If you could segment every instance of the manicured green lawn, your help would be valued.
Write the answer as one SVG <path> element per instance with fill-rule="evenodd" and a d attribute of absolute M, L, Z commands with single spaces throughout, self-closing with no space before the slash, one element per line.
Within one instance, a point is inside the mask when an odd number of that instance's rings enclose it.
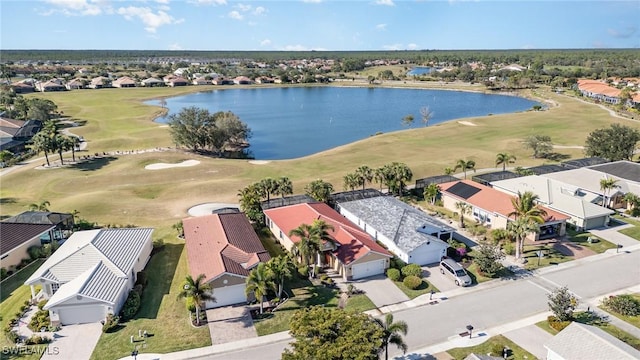
<path fill-rule="evenodd" d="M 608 241 L 598 237 L 588 232 L 576 233 L 568 230 L 569 240 L 587 248 L 597 253 L 603 253 L 609 249 L 616 248 L 616 245 Z M 598 242 L 589 243 L 588 240 L 589 237 L 598 239 Z"/>
<path fill-rule="evenodd" d="M 426 280 L 424 278 L 422 282 L 416 289 L 410 289 L 406 287 L 402 281 L 394 281 L 394 282 L 402 292 L 406 294 L 410 298 L 408 299 L 413 299 L 417 297 L 425 294 L 429 294 L 433 290 L 435 293 L 440 291 L 433 285 Z"/>
<path fill-rule="evenodd" d="M 549 245 L 525 245 L 523 256 L 528 261 L 524 267 L 528 270 L 532 270 L 569 261 L 574 259 L 572 257 L 564 255 Z M 538 250 L 542 250 L 544 254 L 544 258 L 539 258 L 537 254 Z"/>
<path fill-rule="evenodd" d="M 627 322 L 639 328 L 640 328 L 640 316 L 628 316 L 622 315 L 602 306 L 599 306 L 611 314 L 617 317 L 622 320 Z M 640 301 L 640 294 L 631 294 L 636 300 Z"/>
<path fill-rule="evenodd" d="M 148 284 L 144 291 L 141 301 L 141 308 L 135 318 L 124 324 L 122 328 L 112 333 L 103 333 L 92 355 L 92 359 L 115 359 L 129 355 L 133 349 L 130 340 L 130 335 L 136 335 L 139 329 L 146 330 L 151 336 L 146 341 L 146 348 L 140 352 L 155 353 L 166 353 L 211 345 L 211 341 L 208 327 L 193 328 L 189 322 L 184 300 L 178 300 L 177 295 L 181 288 L 187 272 L 186 256 L 182 240 L 176 239 L 174 231 L 170 225 L 162 229 L 157 229 L 153 237 L 160 236 L 166 241 L 163 249 L 153 255 L 145 270 L 148 276 Z"/>
<path fill-rule="evenodd" d="M 24 304 L 25 301 L 30 299 L 31 295 L 30 287 L 23 284 L 38 268 L 44 261 L 44 259 L 37 259 L 26 267 L 22 269 L 11 277 L 4 280 L 0 283 L 0 316 L 1 314 L 0 326 L 3 330 L 10 320 L 14 318 L 16 313 L 20 311 L 20 307 Z M 18 356 L 14 355 L 2 354 L 2 359 L 39 359 L 40 355 L 35 353 L 28 355 L 26 354 Z M 9 343 L 3 333 L 0 337 L 0 347 L 5 348 L 9 348 L 15 345 Z M 34 347 L 29 347 L 29 349 L 34 349 Z"/>
<path fill-rule="evenodd" d="M 574 313 L 575 321 L 586 324 L 596 326 L 613 336 L 622 341 L 639 350 L 640 350 L 640 339 L 636 338 L 632 335 L 604 321 L 592 318 L 587 312 L 578 312 Z M 554 335 L 559 332 L 550 327 L 547 320 L 543 320 L 543 321 L 536 323 L 537 326 Z"/>
<path fill-rule="evenodd" d="M 376 308 L 375 304 L 370 300 L 366 294 L 358 294 L 350 297 L 347 302 L 345 309 L 347 311 L 359 312 L 363 312 L 374 309 Z"/>
<path fill-rule="evenodd" d="M 282 247 L 276 240 L 275 238 L 267 227 L 264 227 L 256 231 L 256 232 L 266 250 L 268 251 L 271 257 L 275 257 L 286 254 L 286 251 Z"/>
<path fill-rule="evenodd" d="M 476 263 L 473 263 L 467 267 L 466 270 L 469 275 L 472 279 L 474 283 L 480 283 L 492 280 L 499 278 L 512 276 L 513 272 L 506 268 L 504 268 L 498 272 L 494 278 L 488 277 L 481 274 L 480 273 Z M 473 256 L 473 250 L 470 254 Z"/>
<path fill-rule="evenodd" d="M 623 234 L 631 237 L 635 239 L 640 241 L 640 220 L 635 218 L 624 217 L 620 215 L 614 215 L 614 218 L 635 226 L 625 229 L 620 230 L 619 232 Z"/>
<path fill-rule="evenodd" d="M 481 354 L 483 355 L 490 354 L 497 357 L 502 357 L 502 350 L 506 347 L 511 350 L 507 359 L 519 360 L 524 359 L 535 359 L 535 356 L 523 349 L 507 338 L 501 335 L 497 335 L 490 338 L 481 344 L 471 347 L 456 348 L 447 350 L 448 354 L 457 360 L 461 360 L 472 353 Z"/>

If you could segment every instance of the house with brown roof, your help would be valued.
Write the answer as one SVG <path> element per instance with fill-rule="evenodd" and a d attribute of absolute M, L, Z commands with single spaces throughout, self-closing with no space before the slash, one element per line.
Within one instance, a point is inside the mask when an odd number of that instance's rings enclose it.
<path fill-rule="evenodd" d="M 245 283 L 250 271 L 260 263 L 268 261 L 270 257 L 259 239 L 247 217 L 242 213 L 222 213 L 184 219 L 183 224 L 189 271 L 191 275 L 195 278 L 201 274 L 205 276 L 204 282 L 211 284 L 216 302 L 207 301 L 205 308 L 212 308 L 241 303 L 246 303 Z"/>
<path fill-rule="evenodd" d="M 15 82 L 10 86 L 14 93 L 18 94 L 34 92 L 35 90 L 34 86 L 24 82 Z"/>
<path fill-rule="evenodd" d="M 252 84 L 253 82 L 251 79 L 245 76 L 238 76 L 233 79 L 234 84 L 241 85 L 245 85 Z"/>
<path fill-rule="evenodd" d="M 186 86 L 188 85 L 188 81 L 185 79 L 181 77 L 172 77 L 167 80 L 165 80 L 165 82 L 168 86 L 172 87 L 181 86 Z"/>
<path fill-rule="evenodd" d="M 269 209 L 264 211 L 267 225 L 278 241 L 289 251 L 301 240 L 298 236 L 289 236 L 290 231 L 304 224 L 311 224 L 316 220 L 321 220 L 333 227 L 329 232 L 330 237 L 334 240 L 334 244 L 324 243 L 320 260 L 321 266 L 331 268 L 342 275 L 345 280 L 355 280 L 384 273 L 389 266 L 392 254 L 372 239 L 370 235 L 360 229 L 353 223 L 324 203 L 305 203 Z"/>
<path fill-rule="evenodd" d="M 96 89 L 105 88 L 111 87 L 111 81 L 108 77 L 98 76 L 100 77 L 93 78 L 88 86 L 90 88 Z"/>
<path fill-rule="evenodd" d="M 509 221 L 515 220 L 514 216 L 510 215 L 514 210 L 512 201 L 515 197 L 506 193 L 478 183 L 468 180 L 460 180 L 441 184 L 440 186 L 442 197 L 444 207 L 454 212 L 459 212 L 460 210 L 456 208 L 456 203 L 461 202 L 468 204 L 472 209 L 470 214 L 464 214 L 465 218 L 475 221 L 492 229 L 506 229 Z M 540 232 L 529 234 L 528 238 L 532 240 L 537 240 L 566 235 L 566 222 L 570 217 L 560 212 L 541 205 L 540 206 L 547 214 L 545 218 L 545 222 L 539 226 Z"/>
<path fill-rule="evenodd" d="M 41 92 L 63 91 L 66 90 L 65 86 L 59 83 L 53 80 L 51 80 L 44 82 L 38 82 L 36 85 L 36 89 Z"/>
<path fill-rule="evenodd" d="M 121 88 L 125 88 L 136 87 L 136 81 L 131 78 L 127 76 L 123 76 L 113 81 L 112 86 L 114 87 Z"/>
<path fill-rule="evenodd" d="M 28 249 L 33 246 L 41 246 L 41 238 L 46 237 L 52 238 L 52 232 L 56 226 L 51 224 L 35 224 L 3 222 L 0 223 L 0 237 L 3 241 L 0 241 L 0 266 L 5 269 L 12 270 L 24 259 L 29 259 Z"/>
<path fill-rule="evenodd" d="M 159 79 L 152 77 L 146 79 L 141 81 L 141 85 L 147 87 L 161 86 L 165 86 L 165 82 Z"/>
<path fill-rule="evenodd" d="M 208 79 L 204 77 L 197 77 L 199 78 L 195 78 L 192 82 L 193 85 L 211 85 L 212 83 L 211 79 Z"/>
<path fill-rule="evenodd" d="M 81 79 L 76 78 L 66 83 L 65 86 L 68 90 L 72 90 L 83 89 L 85 86 L 85 82 Z"/>

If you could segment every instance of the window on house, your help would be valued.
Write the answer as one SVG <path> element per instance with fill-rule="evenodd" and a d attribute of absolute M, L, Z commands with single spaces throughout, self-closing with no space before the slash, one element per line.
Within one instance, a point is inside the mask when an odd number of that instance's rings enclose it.
<path fill-rule="evenodd" d="M 283 236 L 282 231 L 279 231 L 279 238 L 282 239 L 283 239 Z"/>
<path fill-rule="evenodd" d="M 51 288 L 52 294 L 54 294 L 59 290 L 60 284 L 56 283 L 52 283 L 54 284 L 51 284 Z"/>

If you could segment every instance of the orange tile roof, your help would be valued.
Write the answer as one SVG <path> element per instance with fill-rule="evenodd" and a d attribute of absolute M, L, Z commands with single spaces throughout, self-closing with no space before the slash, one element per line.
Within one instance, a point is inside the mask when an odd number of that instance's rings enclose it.
<path fill-rule="evenodd" d="M 183 224 L 185 236 L 185 245 L 190 273 L 194 278 L 201 274 L 205 274 L 205 281 L 210 281 L 224 273 L 229 273 L 246 277 L 251 269 L 260 262 L 268 261 L 269 256 L 245 215 L 241 213 L 231 213 L 229 214 L 215 214 L 184 219 Z"/>
<path fill-rule="evenodd" d="M 334 230 L 328 233 L 340 245 L 335 252 L 336 257 L 344 264 L 347 265 L 366 255 L 371 251 L 392 257 L 392 255 L 384 248 L 373 240 L 369 235 L 358 228 L 357 226 L 324 203 L 303 203 L 288 206 L 270 209 L 264 211 L 265 215 L 270 218 L 287 236 L 291 230 L 296 228 L 302 224 L 312 224 L 314 220 L 322 220 L 334 227 Z M 289 238 L 295 243 L 299 242 L 299 237 L 294 236 Z"/>
<path fill-rule="evenodd" d="M 619 97 L 621 90 L 614 87 L 612 87 L 605 83 L 600 81 L 587 79 L 579 79 L 578 82 L 578 88 L 581 90 L 586 91 L 597 94 L 600 94 L 611 97 Z"/>
<path fill-rule="evenodd" d="M 461 200 L 489 212 L 499 214 L 514 220 L 514 217 L 509 215 L 513 210 L 512 199 L 516 197 L 480 184 L 471 180 L 460 180 L 451 182 L 440 184 L 441 191 L 454 198 L 460 198 L 455 195 L 446 191 L 454 185 L 461 182 L 481 190 L 468 198 Z M 571 217 L 541 205 L 539 206 L 546 211 L 547 215 L 545 222 L 551 221 L 566 220 Z"/>

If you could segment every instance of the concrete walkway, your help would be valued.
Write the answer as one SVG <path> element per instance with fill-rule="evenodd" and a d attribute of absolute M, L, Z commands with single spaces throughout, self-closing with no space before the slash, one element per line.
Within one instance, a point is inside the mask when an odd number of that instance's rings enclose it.
<path fill-rule="evenodd" d="M 539 359 L 546 359 L 547 351 L 543 346 L 553 338 L 553 335 L 535 325 L 529 325 L 522 328 L 506 332 L 503 335 L 521 347 L 535 356 Z"/>
<path fill-rule="evenodd" d="M 408 296 L 403 292 L 388 278 L 384 275 L 379 275 L 377 276 L 371 277 L 361 280 L 351 282 L 356 288 L 364 291 L 366 296 L 379 308 L 394 304 L 405 302 L 409 300 Z"/>
<path fill-rule="evenodd" d="M 604 239 L 614 244 L 620 244 L 624 248 L 640 244 L 640 241 L 619 232 L 620 230 L 635 226 L 630 224 L 606 228 L 595 229 L 589 230 L 592 234 Z"/>

